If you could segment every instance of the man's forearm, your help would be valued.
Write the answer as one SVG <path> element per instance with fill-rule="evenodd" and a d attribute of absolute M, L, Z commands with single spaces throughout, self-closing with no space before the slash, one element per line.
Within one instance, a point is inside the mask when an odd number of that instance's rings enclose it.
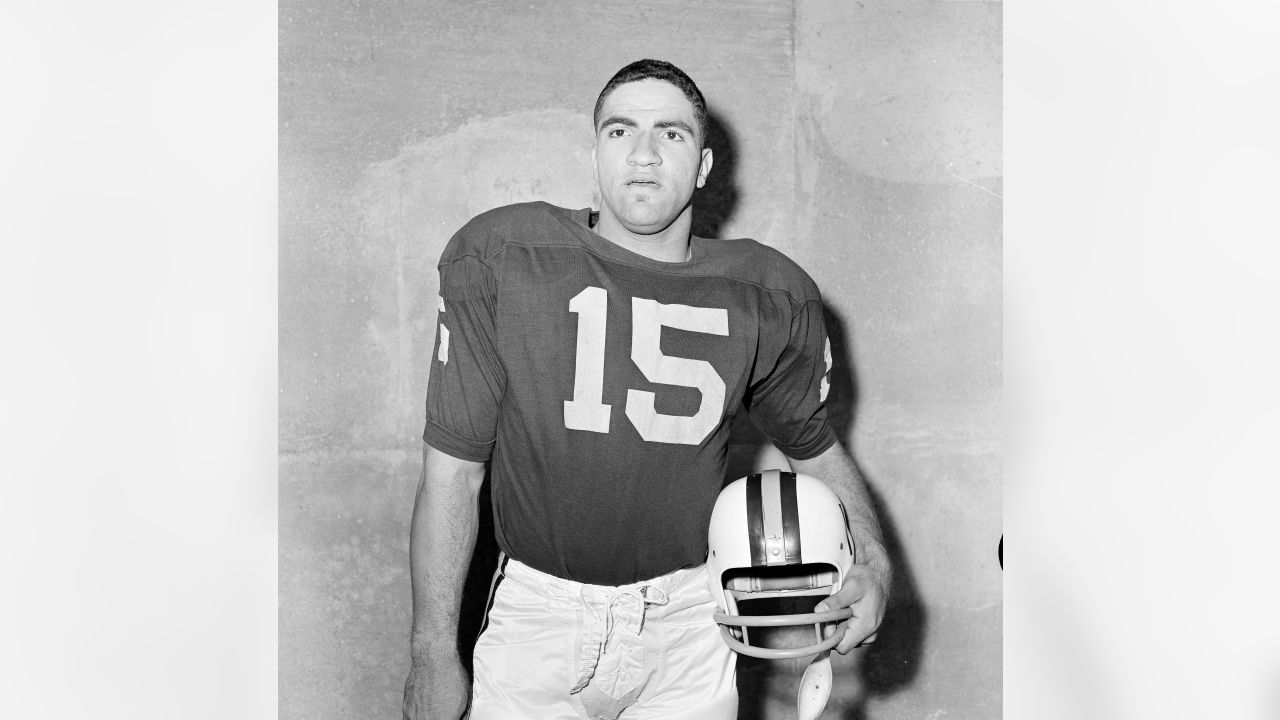
<path fill-rule="evenodd" d="M 411 651 L 414 664 L 424 662 L 431 654 L 455 651 L 462 590 L 474 548 L 478 527 L 478 493 L 484 474 L 484 464 L 459 460 L 424 445 L 423 470 L 415 501 L 410 530 L 410 565 L 413 601 L 413 624 L 411 638 Z"/>
<path fill-rule="evenodd" d="M 883 535 L 869 490 L 852 457 L 837 444 L 819 456 L 804 461 L 790 460 L 793 469 L 823 480 L 830 485 L 845 507 L 856 550 L 855 561 L 867 565 L 882 578 L 883 589 L 887 592 L 892 581 L 892 567 L 884 544 Z"/>

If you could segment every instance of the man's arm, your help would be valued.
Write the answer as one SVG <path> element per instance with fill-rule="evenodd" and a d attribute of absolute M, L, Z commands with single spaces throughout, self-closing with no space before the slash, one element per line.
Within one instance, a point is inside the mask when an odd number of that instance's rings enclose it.
<path fill-rule="evenodd" d="M 466 709 L 470 693 L 469 684 L 457 652 L 457 636 L 461 597 L 478 530 L 478 495 L 484 476 L 486 464 L 458 459 L 424 444 L 423 469 L 416 496 L 410 530 L 410 568 L 413 602 L 411 641 L 412 666 L 406 683 L 403 712 L 405 720 L 443 719 L 457 720 Z"/>
<path fill-rule="evenodd" d="M 835 632 L 844 632 L 844 636 L 835 649 L 843 655 L 863 643 L 872 642 L 882 621 L 892 579 L 892 567 L 885 549 L 881 530 L 868 489 L 850 455 L 837 443 L 820 455 L 804 461 L 788 458 L 793 470 L 824 480 L 830 485 L 845 507 L 856 550 L 856 564 L 839 591 L 816 606 L 818 611 L 846 607 L 854 608 L 854 617 L 842 623 Z"/>

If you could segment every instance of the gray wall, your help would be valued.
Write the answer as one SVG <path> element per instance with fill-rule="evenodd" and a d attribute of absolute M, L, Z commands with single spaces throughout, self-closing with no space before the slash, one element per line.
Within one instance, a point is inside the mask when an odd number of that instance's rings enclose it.
<path fill-rule="evenodd" d="M 280 716 L 284 718 L 398 718 L 409 623 L 407 527 L 419 466 L 421 421 L 436 291 L 435 260 L 450 234 L 473 214 L 503 203 L 539 198 L 570 206 L 592 205 L 590 104 L 612 71 L 637 57 L 667 58 L 691 73 L 712 105 L 716 167 L 698 199 L 700 231 L 726 237 L 751 236 L 786 251 L 811 272 L 824 292 L 839 375 L 831 393 L 837 422 L 873 487 L 900 570 L 894 601 L 877 645 L 838 662 L 839 681 L 824 718 L 993 718 L 1001 716 L 1001 574 L 994 551 L 1001 532 L 1001 4 L 983 2 L 648 2 L 602 6 L 587 2 L 372 3 L 285 1 L 280 8 L 280 574 Z M 791 716 L 799 664 L 743 664 L 743 718 Z M 778 463 L 780 456 L 744 427 L 736 438 L 733 473 Z"/>

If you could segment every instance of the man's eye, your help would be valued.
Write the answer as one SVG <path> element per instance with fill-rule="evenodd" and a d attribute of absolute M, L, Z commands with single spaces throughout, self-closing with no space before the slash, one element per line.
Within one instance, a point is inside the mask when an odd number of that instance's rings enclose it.
<path fill-rule="evenodd" d="M 667 139 L 672 140 L 683 140 L 683 136 L 679 132 L 672 130 L 668 130 L 665 135 Z"/>
<path fill-rule="evenodd" d="M 625 129 L 621 128 L 614 128 L 607 133 L 607 137 L 622 137 L 625 133 Z"/>

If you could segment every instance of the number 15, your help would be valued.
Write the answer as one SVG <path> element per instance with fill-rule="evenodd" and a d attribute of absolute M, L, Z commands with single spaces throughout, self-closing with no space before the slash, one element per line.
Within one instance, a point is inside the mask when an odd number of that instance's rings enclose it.
<path fill-rule="evenodd" d="M 632 298 L 632 330 L 631 359 L 649 381 L 662 384 L 694 388 L 702 394 L 699 408 L 693 416 L 669 415 L 655 412 L 655 393 L 628 388 L 625 414 L 645 441 L 697 445 L 720 423 L 726 391 L 725 382 L 707 361 L 664 355 L 660 349 L 661 328 L 666 327 L 721 336 L 728 336 L 728 314 L 726 309 L 660 303 L 652 299 Z M 602 403 L 608 295 L 602 287 L 588 286 L 569 302 L 569 311 L 578 316 L 573 400 L 564 401 L 564 422 L 567 429 L 609 433 L 612 406 Z"/>

